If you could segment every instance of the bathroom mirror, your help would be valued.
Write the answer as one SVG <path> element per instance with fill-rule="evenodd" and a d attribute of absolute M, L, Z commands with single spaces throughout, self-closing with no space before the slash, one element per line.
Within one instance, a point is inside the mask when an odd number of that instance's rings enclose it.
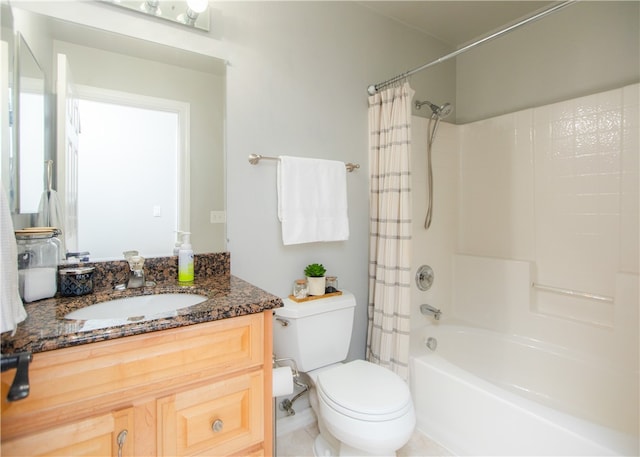
<path fill-rule="evenodd" d="M 51 73 L 51 82 L 59 79 L 58 54 L 64 54 L 75 85 L 80 88 L 77 94 L 115 94 L 153 100 L 167 100 L 188 107 L 181 119 L 188 119 L 183 141 L 189 152 L 185 166 L 185 173 L 178 178 L 187 184 L 186 197 L 180 202 L 180 195 L 174 194 L 173 198 L 186 208 L 187 224 L 160 228 L 156 223 L 172 210 L 147 202 L 148 206 L 140 205 L 146 199 L 176 187 L 161 175 L 160 169 L 166 159 L 144 160 L 144 166 L 135 178 L 126 177 L 136 150 L 122 160 L 113 150 L 96 153 L 95 163 L 104 178 L 110 167 L 107 183 L 87 196 L 79 189 L 78 200 L 88 200 L 95 209 L 92 221 L 99 213 L 110 213 L 94 230 L 95 240 L 88 244 L 80 238 L 72 250 L 90 251 L 92 260 L 120 259 L 124 250 L 139 250 L 144 257 L 172 255 L 176 237 L 175 229 L 191 231 L 191 242 L 196 253 L 225 251 L 226 247 L 226 228 L 218 216 L 225 211 L 224 152 L 223 130 L 224 112 L 225 61 L 184 50 L 30 12 L 20 14 L 20 22 L 25 23 L 24 14 L 39 24 L 38 31 L 47 37 L 26 37 L 40 43 L 46 39 L 50 48 L 49 61 L 42 66 Z M 64 159 L 55 160 L 53 185 L 62 199 L 71 187 Z M 114 138 L 130 139 L 123 131 L 107 131 L 104 143 Z M 150 222 L 144 228 L 130 218 L 139 214 L 148 215 Z M 90 222 L 79 214 L 78 228 Z M 61 122 L 53 107 L 57 122 L 50 120 L 50 129 Z M 172 161 L 167 168 L 178 169 L 180 165 Z M 152 247 L 149 240 L 159 234 L 158 240 Z M 51 151 L 62 150 L 61 146 L 51 144 Z M 40 194 L 44 180 L 40 172 Z M 57 93 L 56 87 L 46 89 Z M 80 155 L 89 154 L 80 149 Z M 82 131 L 82 118 L 78 127 Z M 57 159 L 54 151 L 51 158 Z"/>

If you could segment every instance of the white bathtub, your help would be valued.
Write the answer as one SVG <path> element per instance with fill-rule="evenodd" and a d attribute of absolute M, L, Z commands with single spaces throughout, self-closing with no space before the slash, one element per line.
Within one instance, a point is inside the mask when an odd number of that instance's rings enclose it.
<path fill-rule="evenodd" d="M 440 324 L 427 326 L 412 333 L 410 382 L 417 415 L 417 426 L 419 430 L 456 454 L 462 455 L 638 455 L 638 373 L 616 370 L 599 361 L 583 357 L 564 349 L 537 341 L 465 326 Z M 437 349 L 433 352 L 424 344 L 429 337 L 437 339 Z"/>

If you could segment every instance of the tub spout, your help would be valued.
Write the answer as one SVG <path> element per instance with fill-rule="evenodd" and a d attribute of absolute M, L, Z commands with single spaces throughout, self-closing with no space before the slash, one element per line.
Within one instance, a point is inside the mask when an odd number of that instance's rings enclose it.
<path fill-rule="evenodd" d="M 429 316 L 433 316 L 435 320 L 439 320 L 442 314 L 440 310 L 430 305 L 426 304 L 421 304 L 420 307 L 421 314 Z"/>

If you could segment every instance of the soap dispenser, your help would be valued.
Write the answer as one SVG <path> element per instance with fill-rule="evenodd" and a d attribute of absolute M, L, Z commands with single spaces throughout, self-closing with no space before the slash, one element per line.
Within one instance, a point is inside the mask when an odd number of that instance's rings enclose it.
<path fill-rule="evenodd" d="M 183 232 L 183 243 L 178 254 L 178 282 L 181 284 L 191 284 L 194 280 L 194 259 L 192 247 L 190 243 L 190 232 Z"/>
<path fill-rule="evenodd" d="M 179 251 L 183 243 L 183 236 L 184 232 L 180 231 L 176 231 L 176 241 L 173 249 L 173 253 L 174 257 L 179 255 Z"/>

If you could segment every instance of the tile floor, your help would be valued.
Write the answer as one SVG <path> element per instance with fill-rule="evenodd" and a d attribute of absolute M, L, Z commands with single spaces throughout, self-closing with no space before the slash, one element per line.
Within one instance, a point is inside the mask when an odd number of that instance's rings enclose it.
<path fill-rule="evenodd" d="M 277 453 L 277 457 L 308 457 L 313 456 L 312 444 L 318 433 L 317 423 L 313 423 L 289 432 L 283 435 L 278 436 L 276 445 Z M 450 456 L 454 455 L 426 437 L 416 430 L 409 442 L 397 452 L 398 457 Z"/>

